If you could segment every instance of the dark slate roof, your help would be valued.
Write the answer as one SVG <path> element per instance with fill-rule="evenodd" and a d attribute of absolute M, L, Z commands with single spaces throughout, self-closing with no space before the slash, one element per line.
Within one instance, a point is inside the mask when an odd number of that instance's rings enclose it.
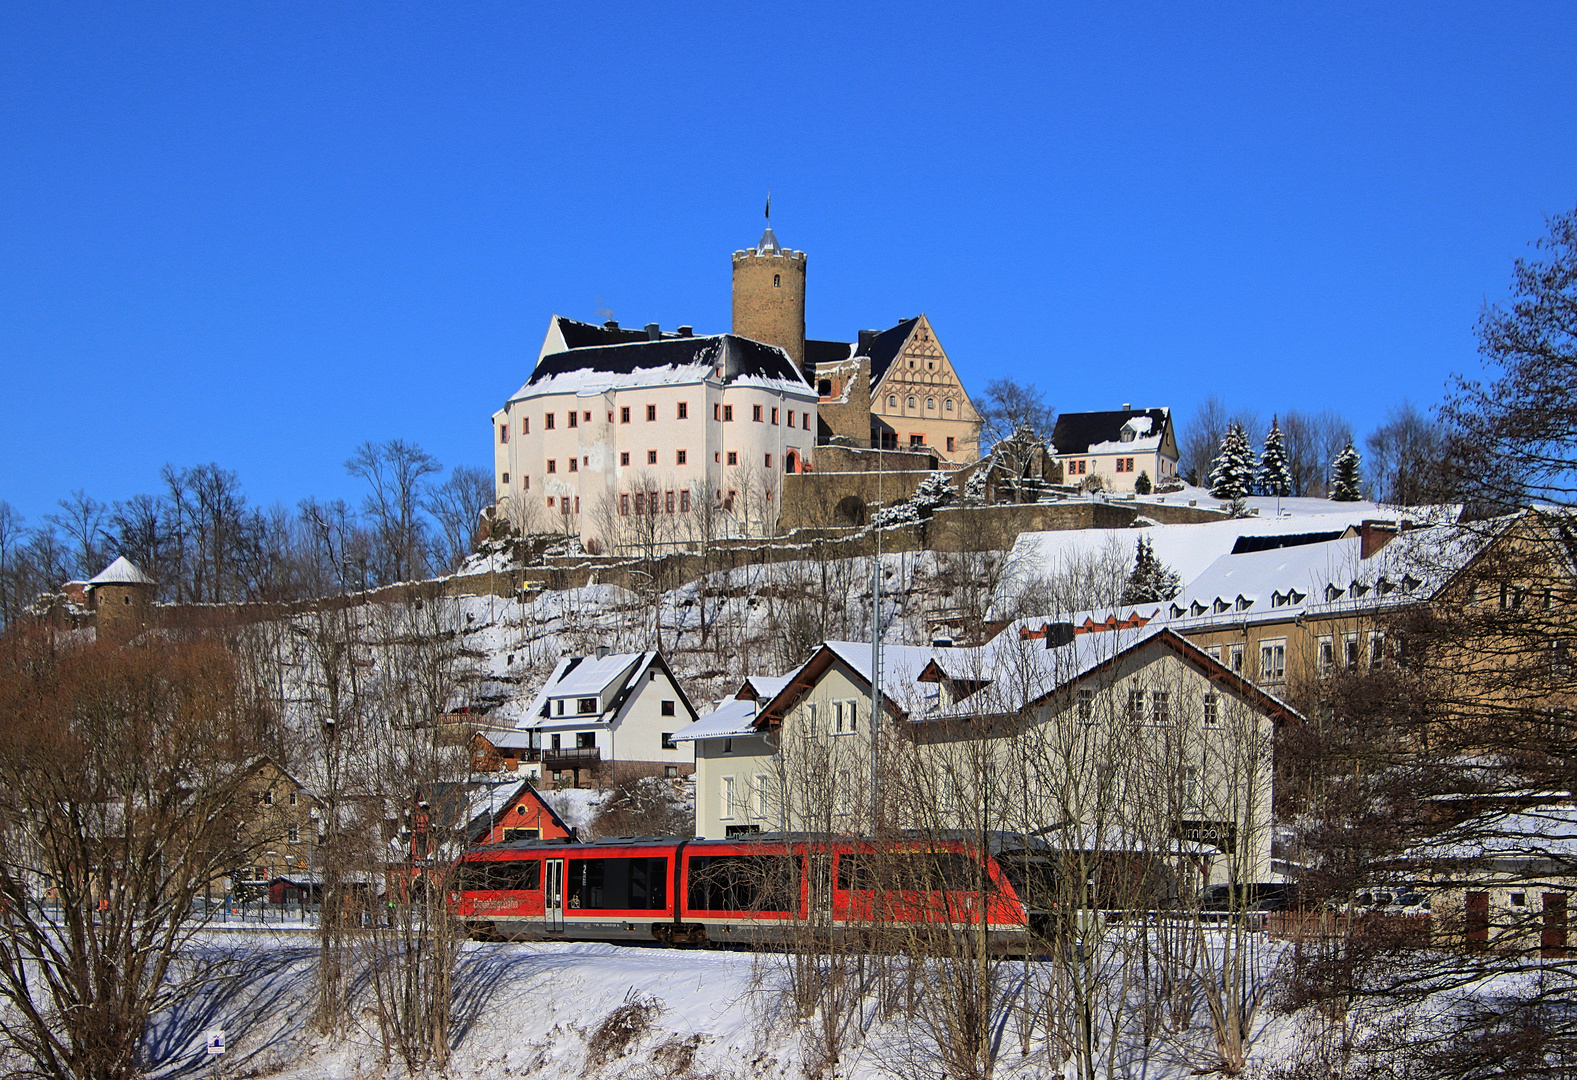
<path fill-rule="evenodd" d="M 844 342 L 807 339 L 805 343 L 805 360 L 807 365 L 835 362 L 849 358 L 853 350 L 850 342 Z"/>
<path fill-rule="evenodd" d="M 703 337 L 666 337 L 657 341 L 645 341 L 644 334 L 634 343 L 576 348 L 545 356 L 539 361 L 526 385 L 531 386 L 553 376 L 588 370 L 627 375 L 640 369 L 723 366 L 725 383 L 746 376 L 786 380 L 808 386 L 802 373 L 783 350 L 729 334 Z"/>
<path fill-rule="evenodd" d="M 874 389 L 878 385 L 912 331 L 918 320 L 918 316 L 901 322 L 889 329 L 880 333 L 867 345 L 858 350 L 857 355 L 870 357 L 870 386 Z"/>
<path fill-rule="evenodd" d="M 1132 418 L 1146 416 L 1152 420 L 1152 432 L 1163 435 L 1168 421 L 1168 410 L 1161 408 L 1150 409 L 1063 413 L 1058 416 L 1053 432 L 1051 441 L 1058 454 L 1085 453 L 1091 444 L 1120 440 L 1122 426 Z"/>
<path fill-rule="evenodd" d="M 648 335 L 644 328 L 618 327 L 585 323 L 557 315 L 558 326 L 568 349 L 577 349 L 648 341 Z M 669 331 L 660 333 L 663 339 L 678 338 L 682 335 Z"/>
<path fill-rule="evenodd" d="M 1341 531 L 1331 531 L 1275 536 L 1239 536 L 1229 554 L 1239 554 L 1324 543 L 1338 539 L 1343 535 Z"/>

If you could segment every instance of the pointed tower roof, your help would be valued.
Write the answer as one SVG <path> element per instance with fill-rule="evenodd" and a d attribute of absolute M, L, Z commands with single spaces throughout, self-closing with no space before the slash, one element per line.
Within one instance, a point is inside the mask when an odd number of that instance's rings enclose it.
<path fill-rule="evenodd" d="M 757 256 L 774 255 L 781 255 L 783 250 L 777 240 L 769 223 L 754 250 Z"/>
<path fill-rule="evenodd" d="M 90 588 L 101 585 L 118 584 L 156 585 L 155 581 L 128 559 L 122 556 L 116 559 L 97 575 L 90 579 L 87 584 Z"/>

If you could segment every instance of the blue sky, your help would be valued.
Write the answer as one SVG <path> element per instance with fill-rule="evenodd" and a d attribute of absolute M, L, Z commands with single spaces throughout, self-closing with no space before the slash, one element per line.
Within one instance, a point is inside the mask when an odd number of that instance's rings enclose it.
<path fill-rule="evenodd" d="M 1169 403 L 1184 421 L 1207 393 L 1256 410 L 1337 407 L 1365 432 L 1401 397 L 1433 403 L 1450 371 L 1477 369 L 1472 327 L 1481 303 L 1504 296 L 1512 262 L 1542 230 L 1545 216 L 1577 206 L 1577 5 L 999 5 L 59 4 L 16 1 L 0 8 L 0 493 L 34 522 L 75 487 L 107 501 L 155 488 L 160 465 L 215 461 L 237 472 L 256 503 L 355 495 L 341 464 L 361 440 L 406 437 L 449 464 L 490 465 L 489 413 L 526 378 L 550 313 L 727 330 L 730 252 L 756 239 L 769 186 L 780 240 L 808 252 L 810 335 L 843 338 L 924 311 L 972 388 L 1002 374 L 1037 383 L 1059 411 Z"/>

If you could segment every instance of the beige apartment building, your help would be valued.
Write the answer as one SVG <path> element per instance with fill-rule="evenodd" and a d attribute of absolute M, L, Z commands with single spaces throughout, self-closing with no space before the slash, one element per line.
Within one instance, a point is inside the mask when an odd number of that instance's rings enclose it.
<path fill-rule="evenodd" d="M 1169 630 L 1136 626 L 1102 634 L 1060 634 L 1020 622 L 980 649 L 884 646 L 881 723 L 871 724 L 870 645 L 827 641 L 765 700 L 733 700 L 674 737 L 696 743 L 697 834 L 708 838 L 776 831 L 859 835 L 869 831 L 873 814 L 902 828 L 987 830 L 1045 837 L 1064 849 L 1184 855 L 1208 881 L 1268 879 L 1271 855 L 1271 741 L 1275 724 L 1302 720 L 1287 705 Z"/>

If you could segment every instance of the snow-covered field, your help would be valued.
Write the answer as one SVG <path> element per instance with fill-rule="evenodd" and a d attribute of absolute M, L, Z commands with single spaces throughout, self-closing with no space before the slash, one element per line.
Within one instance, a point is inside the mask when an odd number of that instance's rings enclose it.
<path fill-rule="evenodd" d="M 816 1025 L 795 1019 L 781 990 L 783 957 L 773 954 L 645 948 L 579 943 L 468 944 L 462 952 L 456 988 L 457 1007 L 447 1077 L 539 1077 L 545 1080 L 628 1077 L 668 1080 L 736 1080 L 803 1077 L 819 1046 Z M 399 1063 L 385 1061 L 370 1003 L 363 1001 L 345 1009 L 343 1035 L 325 1039 L 312 1026 L 316 943 L 310 934 L 289 930 L 212 934 L 233 975 L 159 1018 L 147 1044 L 155 1076 L 174 1076 L 206 1069 L 204 1032 L 224 1029 L 228 1048 L 218 1075 L 314 1080 L 405 1075 Z M 856 995 L 843 1052 L 832 1075 L 855 1080 L 940 1076 L 924 1025 L 881 1010 L 872 995 Z M 1133 1037 L 1119 1056 L 1119 1075 L 1165 1080 L 1209 1072 L 1215 1063 L 1206 1031 L 1142 1042 Z M 1029 1054 L 1022 1053 L 1010 1009 L 998 1024 L 996 1076 L 1027 1079 L 1065 1076 L 1043 1038 L 1034 1038 Z M 1297 1022 L 1261 1011 L 1250 1061 L 1252 1074 L 1282 1063 L 1301 1041 Z M 633 1002 L 650 1026 L 624 1043 L 595 1037 L 604 1020 Z M 1009 993 L 1022 983 L 1022 964 L 1003 969 Z M 1268 969 L 1279 950 L 1267 947 L 1261 962 Z"/>

